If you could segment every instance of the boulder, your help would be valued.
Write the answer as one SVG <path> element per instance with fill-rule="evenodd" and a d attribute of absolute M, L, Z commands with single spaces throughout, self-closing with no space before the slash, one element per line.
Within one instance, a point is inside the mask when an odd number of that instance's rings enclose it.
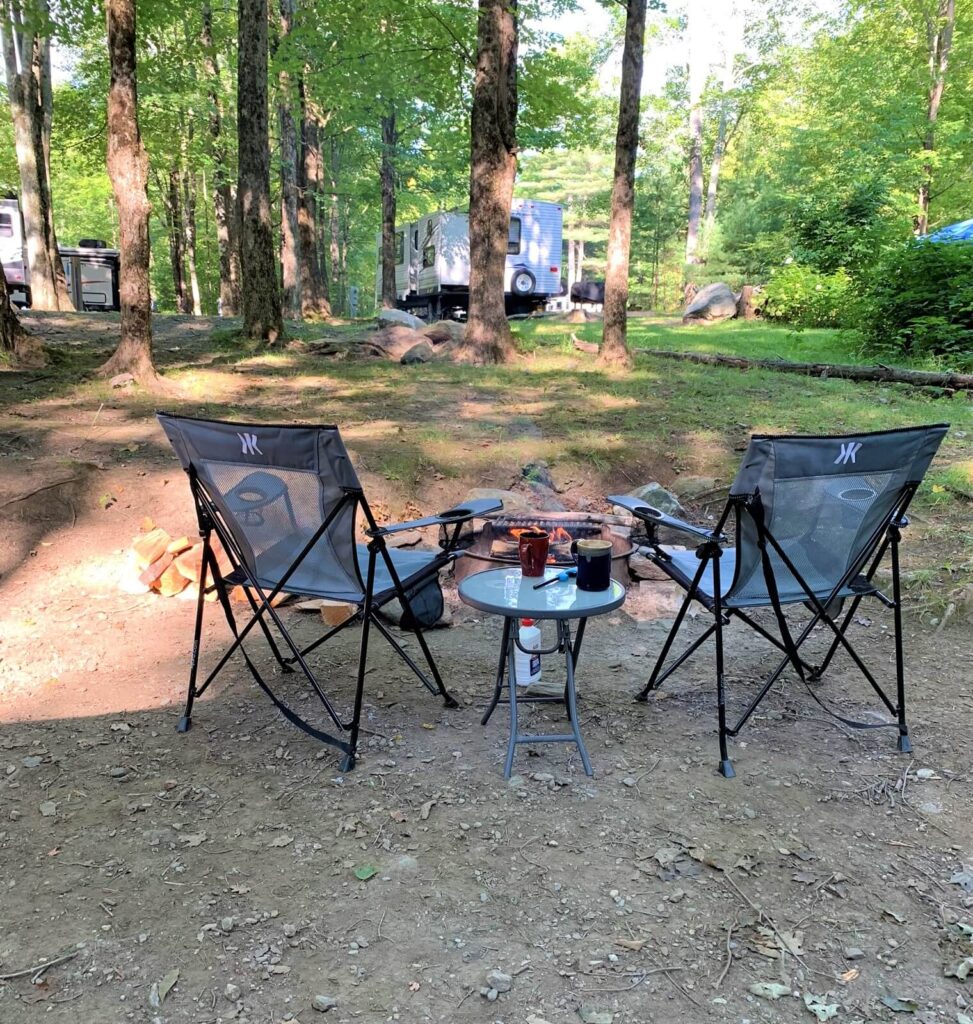
<path fill-rule="evenodd" d="M 420 364 L 428 362 L 434 358 L 435 352 L 430 342 L 424 338 L 412 346 L 400 357 L 400 362 L 404 365 L 409 365 Z"/>
<path fill-rule="evenodd" d="M 673 490 L 680 498 L 691 502 L 718 490 L 718 483 L 715 478 L 703 476 L 688 475 L 677 478 L 673 485 Z"/>
<path fill-rule="evenodd" d="M 426 327 L 425 322 L 412 314 L 401 310 L 393 309 L 383 309 L 379 311 L 377 319 L 380 326 L 395 324 L 403 325 L 416 330 L 421 330 Z"/>
<path fill-rule="evenodd" d="M 463 502 L 468 502 L 485 498 L 502 500 L 503 504 L 503 512 L 526 510 L 531 507 L 528 497 L 522 493 L 511 490 L 482 487 L 471 489 Z"/>
<path fill-rule="evenodd" d="M 737 297 L 726 283 L 716 282 L 702 288 L 687 307 L 683 316 L 683 323 L 713 323 L 737 316 Z"/>
<path fill-rule="evenodd" d="M 424 328 L 423 333 L 432 344 L 437 346 L 449 342 L 459 342 L 463 339 L 464 325 L 458 321 L 442 320 L 433 323 Z"/>
<path fill-rule="evenodd" d="M 388 358 L 398 360 L 417 344 L 422 343 L 428 344 L 428 340 L 422 332 L 403 325 L 391 324 L 373 333 L 368 337 L 368 341 L 385 352 Z"/>
<path fill-rule="evenodd" d="M 678 498 L 656 481 L 652 481 L 629 492 L 629 494 L 666 514 L 677 517 L 681 517 L 685 514 Z M 618 512 L 625 512 L 619 508 Z"/>

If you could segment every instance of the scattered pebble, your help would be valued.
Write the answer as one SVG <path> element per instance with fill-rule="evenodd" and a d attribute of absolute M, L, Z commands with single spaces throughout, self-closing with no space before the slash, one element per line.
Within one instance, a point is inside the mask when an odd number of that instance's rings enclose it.
<path fill-rule="evenodd" d="M 313 1009 L 320 1012 L 327 1012 L 336 1008 L 338 1004 L 336 999 L 329 995 L 319 994 L 314 996 L 312 1003 Z"/>

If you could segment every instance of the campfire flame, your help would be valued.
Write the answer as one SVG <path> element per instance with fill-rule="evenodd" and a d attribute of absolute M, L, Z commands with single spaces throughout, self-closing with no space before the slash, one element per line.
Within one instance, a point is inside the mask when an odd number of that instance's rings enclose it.
<path fill-rule="evenodd" d="M 547 560 L 547 564 L 553 564 L 557 561 L 553 549 L 559 545 L 569 545 L 573 538 L 569 531 L 560 526 L 555 526 L 548 530 L 550 547 Z M 525 527 L 510 527 L 508 533 L 517 540 L 525 532 L 547 528 L 540 526 L 527 526 Z"/>

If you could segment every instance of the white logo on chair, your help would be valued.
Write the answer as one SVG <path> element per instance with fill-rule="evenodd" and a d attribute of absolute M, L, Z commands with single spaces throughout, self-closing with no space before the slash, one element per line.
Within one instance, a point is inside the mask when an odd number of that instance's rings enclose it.
<path fill-rule="evenodd" d="M 263 454 L 257 445 L 257 435 L 252 433 L 239 433 L 238 431 L 237 435 L 241 442 L 242 448 L 242 453 L 246 455 Z"/>
<path fill-rule="evenodd" d="M 856 455 L 862 446 L 862 442 L 850 442 L 841 444 L 840 452 L 834 462 L 834 464 L 840 464 L 845 465 L 849 463 L 856 464 Z"/>

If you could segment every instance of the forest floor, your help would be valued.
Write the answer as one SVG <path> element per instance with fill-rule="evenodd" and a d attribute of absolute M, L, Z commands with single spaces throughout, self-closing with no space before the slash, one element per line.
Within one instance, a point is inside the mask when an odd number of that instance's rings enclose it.
<path fill-rule="evenodd" d="M 183 394 L 165 401 L 174 411 L 268 422 L 339 422 L 373 506 L 395 518 L 446 507 L 475 487 L 510 487 L 531 459 L 545 458 L 565 501 L 577 504 L 656 479 L 670 487 L 689 474 L 727 484 L 750 432 L 861 430 L 951 419 L 953 428 L 916 503 L 904 550 L 910 715 L 915 755 L 897 755 L 889 730 L 850 731 L 830 720 L 792 678 L 776 689 L 732 748 L 737 779 L 717 776 L 712 660 L 704 650 L 647 705 L 632 703 L 669 626 L 625 610 L 591 622 L 579 670 L 582 724 L 595 770 L 590 780 L 567 745 L 520 750 L 510 783 L 501 778 L 507 726 L 502 707 L 485 728 L 478 723 L 496 664 L 500 624 L 461 606 L 447 580 L 453 625 L 428 637 L 460 709 L 450 711 L 416 686 L 384 645 L 374 644 L 366 689 L 364 746 L 355 772 L 340 776 L 335 755 L 287 725 L 234 661 L 195 711 L 193 731 L 177 736 L 192 627 L 193 602 L 122 592 L 128 546 L 146 515 L 175 535 L 194 531 L 188 487 L 155 419 L 153 396 L 84 378 L 113 348 L 118 329 L 112 317 L 28 315 L 25 319 L 50 347 L 48 369 L 0 373 L 0 1013 L 3 1024 L 54 1021 L 278 1024 L 284 1021 L 325 1022 L 476 1022 L 512 1024 L 876 1021 L 969 1024 L 972 984 L 946 974 L 973 968 L 973 845 L 970 502 L 962 493 L 973 451 L 971 404 L 904 388 L 665 364 L 641 356 L 632 374 L 611 376 L 571 349 L 570 331 L 596 331 L 550 323 L 522 326 L 523 360 L 507 368 L 318 361 L 298 348 L 264 352 L 233 339 L 225 321 L 156 317 L 157 361 Z M 769 663 L 766 647 L 734 628 L 727 633 L 730 701 L 740 707 Z M 839 661 L 820 692 L 846 715 L 866 718 L 876 706 L 847 661 Z M 890 672 L 889 615 L 877 603 L 859 613 L 855 634 L 865 659 Z M 350 630 L 318 661 L 342 707 L 351 699 L 356 636 Z M 208 610 L 203 658 L 227 640 L 217 610 Z M 283 609 L 298 637 L 313 637 L 311 617 Z M 633 330 L 667 331 L 674 347 L 680 328 L 633 322 Z M 557 715 L 535 707 L 532 722 L 548 729 Z M 496 968 L 500 993 L 481 995 Z M 325 337 L 329 327 L 304 327 L 304 338 Z"/>

